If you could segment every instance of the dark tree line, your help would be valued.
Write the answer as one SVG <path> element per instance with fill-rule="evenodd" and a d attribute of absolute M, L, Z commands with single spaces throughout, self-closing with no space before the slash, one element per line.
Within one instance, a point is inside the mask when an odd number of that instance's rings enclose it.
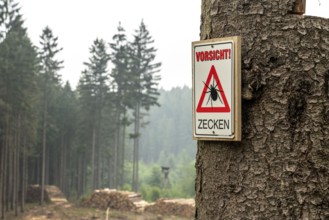
<path fill-rule="evenodd" d="M 154 105 L 158 105 L 158 94 L 157 86 L 160 79 L 158 72 L 161 64 L 155 61 L 156 50 L 152 46 L 153 41 L 143 21 L 132 37 L 132 41 L 128 41 L 124 28 L 119 24 L 117 31 L 109 43 L 102 39 L 95 39 L 90 48 L 89 59 L 85 62 L 77 88 L 74 92 L 67 81 L 64 85 L 59 72 L 65 63 L 57 58 L 62 49 L 58 43 L 58 39 L 49 27 L 45 27 L 41 32 L 39 45 L 35 46 L 29 38 L 17 3 L 13 1 L 0 0 L 0 215 L 3 220 L 7 212 L 13 210 L 17 213 L 24 210 L 26 188 L 28 184 L 40 184 L 42 190 L 46 184 L 58 185 L 68 197 L 78 197 L 99 187 L 117 188 L 130 183 L 133 190 L 138 190 L 138 170 L 140 129 L 144 113 Z M 126 162 L 133 164 L 131 179 L 124 179 L 126 168 Z M 127 139 L 132 139 L 134 143 L 132 149 L 127 146 Z M 40 204 L 44 201 L 43 189 Z M 126 129 L 131 125 L 134 129 Z"/>

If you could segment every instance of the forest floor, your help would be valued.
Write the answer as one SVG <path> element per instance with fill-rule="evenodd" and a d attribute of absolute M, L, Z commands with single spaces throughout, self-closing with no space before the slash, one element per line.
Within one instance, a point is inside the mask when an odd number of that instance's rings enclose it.
<path fill-rule="evenodd" d="M 12 214 L 7 215 L 5 219 L 16 220 L 78 220 L 106 220 L 106 211 L 95 209 L 88 208 L 77 206 L 70 204 L 55 204 L 51 203 L 43 206 L 40 206 L 35 204 L 29 206 L 28 211 L 16 217 Z M 108 220 L 188 220 L 190 219 L 180 217 L 170 216 L 164 216 L 154 215 L 150 213 L 141 213 L 123 212 L 111 210 L 108 216 Z"/>
<path fill-rule="evenodd" d="M 5 219 L 16 220 L 82 220 L 189 220 L 189 219 L 180 217 L 172 216 L 164 216 L 156 215 L 149 213 L 119 212 L 121 211 L 111 210 L 107 213 L 104 210 L 88 208 L 73 204 L 67 201 L 63 194 L 57 190 L 59 188 L 48 188 L 47 191 L 49 195 L 51 202 L 43 205 L 35 204 L 27 204 L 25 213 L 20 213 L 16 218 L 13 213 L 7 214 Z"/>

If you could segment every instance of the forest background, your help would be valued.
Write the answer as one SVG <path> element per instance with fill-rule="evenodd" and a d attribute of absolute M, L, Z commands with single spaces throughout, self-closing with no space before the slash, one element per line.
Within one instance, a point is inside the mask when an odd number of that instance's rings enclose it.
<path fill-rule="evenodd" d="M 120 22 L 112 39 L 95 39 L 89 49 L 90 53 L 82 66 L 80 78 L 77 88 L 72 90 L 69 82 L 63 82 L 59 73 L 65 62 L 57 58 L 63 49 L 58 43 L 58 38 L 49 26 L 40 31 L 40 44 L 34 45 L 27 34 L 19 4 L 14 1 L 0 0 L 0 7 L 0 178 L 0 211 L 2 218 L 8 210 L 24 210 L 26 188 L 29 184 L 58 185 L 69 199 L 81 198 L 90 194 L 94 189 L 107 187 L 141 192 L 146 200 L 153 201 L 160 197 L 193 197 L 195 173 L 194 165 L 196 144 L 191 138 L 191 89 L 185 86 L 173 88 L 169 91 L 157 88 L 160 78 L 161 63 L 156 58 L 156 50 L 153 46 L 154 41 L 143 20 L 134 33 L 126 33 Z M 166 179 L 162 167 L 169 168 L 169 175 Z M 127 40 L 127 34 L 132 35 L 131 41 Z M 40 195 L 41 204 L 45 195 Z"/>

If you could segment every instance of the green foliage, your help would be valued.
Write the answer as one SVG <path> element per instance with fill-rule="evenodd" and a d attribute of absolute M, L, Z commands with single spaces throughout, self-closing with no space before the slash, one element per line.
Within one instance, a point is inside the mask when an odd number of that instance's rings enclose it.
<path fill-rule="evenodd" d="M 13 0 L 7 1 L 9 0 L 0 0 L 0 41 L 4 40 L 6 37 L 6 35 L 14 25 L 15 26 L 23 27 L 23 21 L 22 16 L 20 12 L 20 8 L 18 4 Z"/>
<path fill-rule="evenodd" d="M 58 73 L 59 70 L 63 68 L 62 63 L 63 65 L 63 61 L 56 58 L 58 53 L 63 49 L 58 47 L 58 37 L 54 36 L 52 31 L 47 25 L 43 30 L 41 35 L 40 38 L 40 43 L 39 56 L 40 58 L 43 77 L 43 82 L 45 86 L 46 90 L 48 85 L 54 83 L 55 84 L 59 82 L 60 80 L 60 76 Z"/>
<path fill-rule="evenodd" d="M 131 94 L 134 98 L 135 102 L 147 110 L 154 105 L 158 105 L 157 98 L 159 95 L 157 87 L 158 83 L 161 79 L 160 75 L 156 74 L 160 71 L 161 62 L 154 62 L 155 58 L 156 49 L 151 45 L 155 42 L 152 38 L 143 21 L 142 21 L 138 29 L 135 33 L 133 42 L 129 46 L 129 57 L 131 61 L 130 65 L 131 65 L 130 69 L 132 76 L 132 81 L 131 87 L 133 92 Z"/>
<path fill-rule="evenodd" d="M 162 197 L 162 192 L 161 188 L 157 186 L 153 186 L 145 184 L 142 184 L 140 188 L 140 191 L 142 195 L 143 199 L 147 200 L 145 201 L 153 202 Z"/>
<path fill-rule="evenodd" d="M 181 153 L 183 154 L 179 156 L 180 160 L 180 161 L 172 176 L 173 181 L 172 182 L 172 186 L 173 194 L 171 194 L 175 197 L 184 198 L 189 198 L 194 197 L 195 193 L 195 176 L 196 176 L 194 164 L 195 164 L 195 161 L 190 158 L 181 158 L 184 157 L 184 153 Z"/>
<path fill-rule="evenodd" d="M 124 184 L 121 188 L 120 186 L 120 190 L 127 191 L 131 191 L 132 189 L 131 188 L 131 184 L 125 183 L 127 184 Z"/>
<path fill-rule="evenodd" d="M 152 186 L 156 186 L 160 187 L 162 184 L 162 178 L 161 169 L 159 165 L 155 164 L 151 165 L 147 164 L 145 164 L 141 161 L 139 164 L 140 170 L 140 176 L 141 182 L 142 184 L 146 184 Z"/>
<path fill-rule="evenodd" d="M 159 165 L 155 163 L 153 164 L 145 164 L 141 161 L 139 165 L 140 167 L 140 181 L 141 187 L 140 191 L 144 199 L 148 201 L 154 201 L 159 198 L 191 198 L 195 196 L 195 189 L 194 184 L 196 175 L 194 166 L 195 162 L 194 158 L 189 157 L 184 150 L 182 153 L 176 156 L 173 156 L 173 161 L 177 161 L 175 165 L 173 164 L 170 165 L 169 175 L 167 180 L 165 179 L 163 174 Z"/>

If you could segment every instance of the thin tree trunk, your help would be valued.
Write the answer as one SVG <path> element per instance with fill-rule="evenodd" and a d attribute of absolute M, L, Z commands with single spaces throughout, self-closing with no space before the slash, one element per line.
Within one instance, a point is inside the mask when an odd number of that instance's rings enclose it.
<path fill-rule="evenodd" d="M 96 140 L 96 144 L 97 156 L 96 154 L 97 162 L 97 173 L 96 178 L 97 182 L 96 183 L 96 187 L 97 189 L 101 187 L 101 181 L 102 183 L 101 174 L 102 168 L 101 164 L 102 160 L 102 151 L 101 140 L 101 136 L 102 136 L 99 128 L 101 127 L 101 122 L 99 122 L 97 132 L 98 136 Z"/>
<path fill-rule="evenodd" d="M 138 175 L 139 165 L 138 167 L 139 161 L 139 139 L 140 133 L 139 135 L 140 121 L 140 106 L 139 102 L 136 106 L 135 111 L 135 125 L 134 131 L 135 133 L 133 155 L 133 187 L 132 187 L 134 192 L 138 192 L 138 187 L 139 189 L 138 183 L 139 179 Z"/>
<path fill-rule="evenodd" d="M 3 158 L 4 160 L 3 155 L 4 157 L 3 153 L 4 155 L 3 148 L 3 141 L 0 146 L 0 178 L 1 176 L 0 181 L 0 216 L 2 216 L 2 199 L 3 195 L 2 190 L 3 178 L 4 180 L 3 171 Z M 2 136 L 1 138 L 3 138 Z"/>
<path fill-rule="evenodd" d="M 110 186 L 113 188 L 117 188 L 117 176 L 118 168 L 117 164 L 118 158 L 118 151 L 120 143 L 120 125 L 121 127 L 120 120 L 120 114 L 121 113 L 117 112 L 115 114 L 115 125 L 117 126 L 115 132 L 114 137 L 114 141 L 113 152 L 111 156 L 111 160 L 110 164 L 111 164 L 110 168 L 111 168 L 109 173 L 111 181 L 110 182 Z"/>
<path fill-rule="evenodd" d="M 5 137 L 5 136 L 6 135 L 2 134 L 3 128 L 4 127 L 0 126 L 0 132 L 2 135 L 0 136 L 1 140 L 0 151 L 0 184 L 0 218 L 2 218 L 3 196 L 3 186 L 4 182 L 3 182 L 5 177 L 4 174 L 4 149 L 5 141 L 4 143 Z"/>
<path fill-rule="evenodd" d="M 94 124 L 92 132 L 92 156 L 91 154 L 92 160 L 92 175 L 91 173 L 92 179 L 92 188 L 93 190 L 96 189 L 95 171 L 95 159 L 96 143 L 96 127 Z"/>
<path fill-rule="evenodd" d="M 5 212 L 8 211 L 8 190 L 7 192 L 8 186 L 8 172 L 9 154 L 8 146 L 9 138 L 9 119 L 7 116 L 5 124 L 5 130 L 4 143 L 3 148 L 4 146 L 3 153 L 4 151 L 3 162 L 3 173 L 2 196 L 2 205 L 1 210 L 2 208 L 1 218 L 4 219 L 5 219 Z"/>
<path fill-rule="evenodd" d="M 1 212 L 1 218 L 4 219 L 5 217 L 5 204 L 7 200 L 6 198 L 7 194 L 6 192 L 7 176 L 7 160 L 8 156 L 7 151 L 7 140 L 6 134 L 4 138 L 3 153 L 3 166 L 2 164 L 3 170 L 3 175 L 1 179 L 2 179 L 2 195 Z M 6 129 L 7 131 L 7 128 Z"/>
<path fill-rule="evenodd" d="M 62 191 L 63 193 L 64 191 L 64 187 L 65 165 L 65 157 L 64 150 L 65 152 L 64 142 L 63 131 L 61 131 L 60 146 L 60 156 L 59 171 L 59 175 L 58 177 L 59 181 L 59 186 Z"/>
<path fill-rule="evenodd" d="M 5 195 L 5 185 L 6 175 L 5 168 L 6 150 L 5 152 L 6 146 L 6 134 L 5 132 L 2 138 L 1 155 L 1 175 L 0 184 L 1 198 L 0 196 L 1 203 L 0 207 L 1 213 L 1 219 L 4 219 L 4 211 L 5 204 L 4 206 L 5 200 L 4 201 Z"/>
<path fill-rule="evenodd" d="M 11 132 L 9 146 L 10 146 L 8 150 L 9 150 L 9 166 L 8 173 L 9 175 L 7 185 L 8 183 L 8 190 L 9 206 L 8 211 L 13 211 L 14 209 L 14 179 L 15 175 L 14 168 L 14 158 L 15 142 L 14 144 L 15 138 L 15 134 L 11 134 L 13 133 Z"/>
<path fill-rule="evenodd" d="M 83 172 L 81 171 L 83 170 L 82 167 L 82 156 L 84 156 L 80 154 L 78 155 L 77 164 L 77 168 L 78 172 L 77 179 L 75 182 L 77 189 L 77 197 L 79 198 L 82 194 L 82 189 L 81 185 L 83 180 L 82 179 Z"/>
<path fill-rule="evenodd" d="M 65 136 L 62 138 L 64 139 L 63 141 L 62 158 L 62 170 L 60 175 L 61 175 L 62 182 L 61 185 L 61 190 L 65 193 L 63 194 L 67 194 L 66 186 L 67 178 L 67 153 L 69 152 L 67 148 L 68 146 L 67 141 L 65 141 Z"/>
<path fill-rule="evenodd" d="M 117 119 L 117 124 L 118 126 L 116 131 L 115 142 L 114 150 L 113 155 L 114 153 L 113 162 L 113 174 L 112 172 L 113 178 L 113 187 L 116 188 L 117 188 L 118 184 L 118 152 L 120 144 L 120 126 L 121 128 L 120 119 L 120 114 L 117 115 L 119 115 Z"/>
<path fill-rule="evenodd" d="M 25 196 L 27 180 L 27 171 L 26 173 L 27 168 L 26 153 L 27 155 L 26 144 L 26 137 L 24 134 L 22 153 L 22 175 L 21 186 L 21 195 L 20 200 L 21 212 L 23 213 L 25 209 Z"/>
<path fill-rule="evenodd" d="M 14 161 L 15 165 L 14 167 L 15 173 L 14 171 L 15 176 L 14 181 L 14 198 L 15 216 L 19 215 L 18 214 L 18 204 L 19 202 L 18 195 L 20 179 L 19 177 L 20 175 L 19 157 L 20 153 L 21 128 L 21 114 L 18 114 L 18 122 L 17 129 L 16 134 L 17 132 L 15 144 L 16 142 L 16 144 L 14 152 Z"/>
<path fill-rule="evenodd" d="M 44 193 L 45 187 L 46 169 L 46 144 L 47 126 L 47 102 L 46 93 L 45 95 L 44 103 L 43 116 L 43 127 L 42 152 L 42 165 L 41 184 L 41 193 L 40 204 L 43 205 L 44 203 Z"/>
<path fill-rule="evenodd" d="M 119 181 L 118 181 L 120 186 L 123 186 L 124 182 L 124 178 L 123 180 L 124 174 L 125 150 L 126 127 L 126 123 L 124 122 L 122 130 L 122 135 L 121 148 L 120 152 L 119 169 L 118 175 L 119 177 Z M 126 116 L 126 110 L 124 113 L 124 119 Z"/>
<path fill-rule="evenodd" d="M 18 180 L 19 175 L 18 162 L 18 146 L 16 146 L 14 150 L 13 157 L 14 168 L 13 183 L 13 200 L 15 216 L 19 215 L 18 214 L 18 186 L 19 178 Z"/>

